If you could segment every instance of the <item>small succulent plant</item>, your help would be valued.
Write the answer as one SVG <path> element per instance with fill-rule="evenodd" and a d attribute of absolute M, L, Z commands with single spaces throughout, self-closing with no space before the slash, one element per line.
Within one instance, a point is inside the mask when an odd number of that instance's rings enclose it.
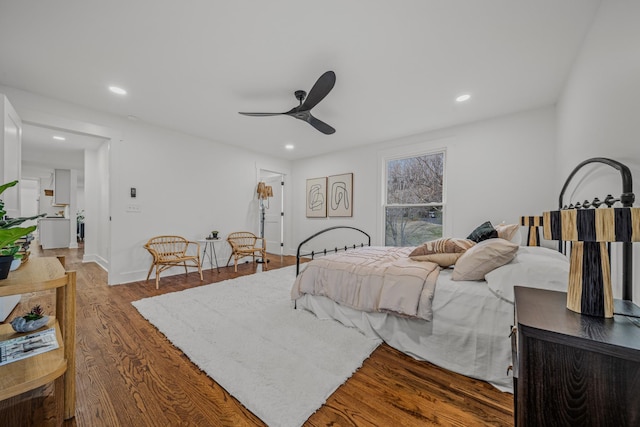
<path fill-rule="evenodd" d="M 32 308 L 30 312 L 25 314 L 25 315 L 14 318 L 10 323 L 14 330 L 18 332 L 28 332 L 36 330 L 45 325 L 48 321 L 49 317 L 44 315 L 44 311 L 40 305 L 37 305 Z"/>
<path fill-rule="evenodd" d="M 41 306 L 37 305 L 32 308 L 30 312 L 23 316 L 24 319 L 28 321 L 32 320 L 36 320 L 42 318 L 44 314 L 44 312 Z"/>

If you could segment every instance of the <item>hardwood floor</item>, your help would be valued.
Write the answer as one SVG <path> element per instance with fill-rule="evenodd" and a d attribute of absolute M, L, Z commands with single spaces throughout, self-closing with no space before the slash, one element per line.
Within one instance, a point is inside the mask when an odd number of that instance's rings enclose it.
<path fill-rule="evenodd" d="M 106 273 L 94 263 L 81 264 L 82 250 L 53 250 L 39 251 L 32 246 L 33 256 L 66 255 L 67 269 L 77 270 L 77 405 L 75 418 L 64 422 L 63 426 L 260 426 L 264 424 L 198 368 L 179 350 L 172 346 L 154 327 L 141 317 L 130 302 L 143 298 L 255 273 L 256 264 L 241 264 L 235 274 L 232 267 L 204 271 L 204 281 L 200 282 L 196 273 L 161 278 L 159 291 L 155 289 L 153 280 L 116 286 L 106 286 Z M 362 368 L 333 394 L 323 406 L 306 422 L 305 426 L 414 426 L 418 425 L 455 426 L 513 426 L 513 395 L 500 392 L 488 384 L 452 373 L 425 362 L 419 362 L 383 343 L 364 363 Z M 51 386 L 47 386 L 0 403 L 0 426 L 48 426 L 57 424 Z M 20 304 L 8 320 L 39 302 L 49 314 L 53 311 L 53 294 L 40 294 L 24 295 Z M 294 257 L 270 256 L 269 269 L 278 268 L 296 263 Z"/>

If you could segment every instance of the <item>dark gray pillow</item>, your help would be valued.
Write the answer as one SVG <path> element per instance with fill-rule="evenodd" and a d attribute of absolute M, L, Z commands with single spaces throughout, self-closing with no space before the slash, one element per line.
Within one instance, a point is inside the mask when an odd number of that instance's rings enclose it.
<path fill-rule="evenodd" d="M 488 239 L 495 238 L 499 238 L 498 233 L 496 229 L 491 225 L 490 221 L 486 221 L 471 232 L 471 234 L 466 238 L 477 243 Z"/>

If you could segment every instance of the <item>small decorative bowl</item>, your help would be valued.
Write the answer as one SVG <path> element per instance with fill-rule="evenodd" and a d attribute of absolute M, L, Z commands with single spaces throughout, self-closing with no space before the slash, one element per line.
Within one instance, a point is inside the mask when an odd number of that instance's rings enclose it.
<path fill-rule="evenodd" d="M 31 320 L 27 321 L 22 317 L 17 317 L 11 321 L 11 325 L 16 332 L 30 332 L 40 328 L 46 324 L 49 320 L 49 316 L 44 316 L 40 318 L 35 320 Z"/>

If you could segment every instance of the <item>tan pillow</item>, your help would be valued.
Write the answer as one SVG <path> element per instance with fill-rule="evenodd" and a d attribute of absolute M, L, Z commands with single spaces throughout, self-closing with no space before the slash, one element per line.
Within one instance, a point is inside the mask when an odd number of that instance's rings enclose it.
<path fill-rule="evenodd" d="M 500 224 L 494 227 L 498 233 L 498 237 L 510 241 L 512 241 L 514 237 L 520 228 L 520 224 Z"/>
<path fill-rule="evenodd" d="M 412 256 L 411 259 L 418 261 L 428 261 L 436 263 L 440 266 L 444 268 L 450 267 L 450 266 L 455 264 L 458 259 L 464 254 L 460 253 L 435 253 L 437 254 L 420 255 Z"/>
<path fill-rule="evenodd" d="M 442 238 L 435 240 L 429 241 L 420 246 L 416 247 L 409 255 L 410 258 L 420 261 L 429 261 L 437 263 L 442 267 L 448 267 L 456 263 L 459 257 L 468 249 L 476 245 L 472 240 L 451 238 Z"/>
<path fill-rule="evenodd" d="M 456 281 L 469 280 L 467 281 L 484 280 L 485 275 L 493 270 L 510 262 L 515 256 L 518 250 L 519 246 L 504 239 L 498 238 L 483 241 L 466 251 L 456 262 L 452 276 L 452 279 Z"/>
<path fill-rule="evenodd" d="M 468 249 L 474 246 L 475 242 L 466 239 L 446 238 L 442 238 L 430 241 L 429 241 L 415 248 L 409 255 L 409 257 L 441 253 L 463 253 Z"/>

